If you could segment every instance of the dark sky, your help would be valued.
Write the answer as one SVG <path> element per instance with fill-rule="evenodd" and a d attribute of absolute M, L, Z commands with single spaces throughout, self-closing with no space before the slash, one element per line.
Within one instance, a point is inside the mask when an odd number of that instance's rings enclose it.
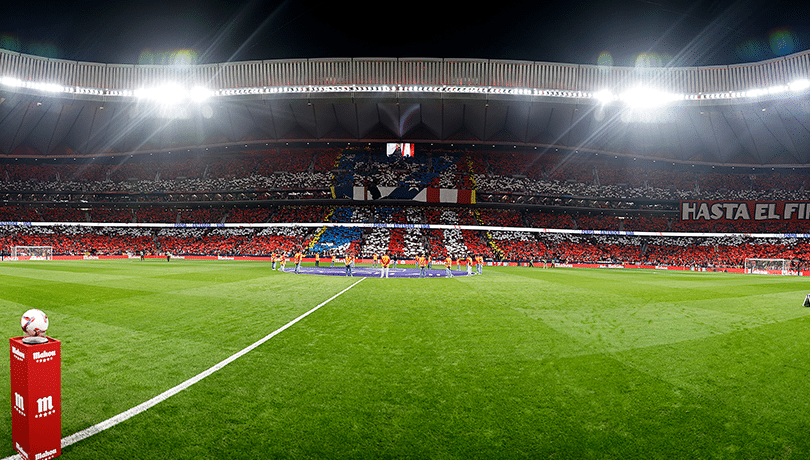
<path fill-rule="evenodd" d="M 623 0 L 524 2 L 493 1 L 448 3 L 423 1 L 399 2 L 290 1 L 282 2 L 196 1 L 179 0 L 110 2 L 24 2 L 3 12 L 0 22 L 0 47 L 26 53 L 73 60 L 114 63 L 165 63 L 178 56 L 178 49 L 198 63 L 270 59 L 336 57 L 423 57 L 505 59 L 594 64 L 599 62 L 633 66 L 641 60 L 650 65 L 672 65 L 681 66 L 727 64 L 763 60 L 810 48 L 810 1 L 750 0 L 731 1 L 717 0 Z"/>

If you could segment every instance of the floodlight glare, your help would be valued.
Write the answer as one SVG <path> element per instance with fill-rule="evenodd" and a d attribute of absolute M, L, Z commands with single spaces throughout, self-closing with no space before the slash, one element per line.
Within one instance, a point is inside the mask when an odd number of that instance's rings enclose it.
<path fill-rule="evenodd" d="M 194 86 L 188 93 L 188 97 L 194 102 L 199 103 L 204 102 L 213 96 L 213 92 L 206 88 L 198 86 Z"/>
<path fill-rule="evenodd" d="M 593 97 L 602 104 L 607 104 L 617 99 L 616 95 L 609 90 L 605 89 L 598 92 L 594 93 Z"/>
<path fill-rule="evenodd" d="M 639 87 L 621 94 L 620 98 L 627 106 L 634 108 L 645 108 L 660 107 L 679 100 L 683 100 L 685 96 L 681 94 L 669 93 L 649 88 Z"/>
<path fill-rule="evenodd" d="M 0 83 L 1 83 L 6 86 L 16 87 L 20 87 L 23 86 L 23 82 L 21 80 L 11 77 L 3 77 L 1 78 L 0 79 Z"/>
<path fill-rule="evenodd" d="M 801 92 L 810 89 L 810 80 L 806 79 L 798 79 L 788 84 L 789 89 L 794 92 Z"/>
<path fill-rule="evenodd" d="M 32 88 L 45 92 L 57 93 L 65 91 L 65 87 L 58 84 L 52 83 L 38 83 L 40 84 L 33 85 Z"/>
<path fill-rule="evenodd" d="M 162 86 L 151 88 L 144 88 L 134 91 L 133 94 L 136 98 L 155 102 L 166 105 L 175 105 L 187 102 L 201 103 L 212 97 L 214 93 L 206 88 L 198 86 L 192 88 L 188 90 L 175 83 L 168 83 Z"/>
<path fill-rule="evenodd" d="M 187 92 L 178 85 L 170 83 L 154 89 L 152 95 L 155 100 L 167 104 L 173 105 L 183 101 L 187 96 Z"/>
<path fill-rule="evenodd" d="M 746 91 L 744 96 L 751 98 L 756 98 L 767 94 L 767 90 L 759 88 L 755 88 Z"/>

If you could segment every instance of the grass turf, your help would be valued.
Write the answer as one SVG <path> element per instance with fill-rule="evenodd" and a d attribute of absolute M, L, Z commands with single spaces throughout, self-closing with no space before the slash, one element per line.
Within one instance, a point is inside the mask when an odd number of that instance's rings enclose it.
<path fill-rule="evenodd" d="M 810 415 L 809 310 L 800 306 L 810 286 L 803 278 L 709 273 L 568 269 L 486 268 L 483 276 L 446 279 L 367 279 L 299 323 L 208 378 L 134 418 L 63 450 L 65 459 L 142 458 L 617 458 L 621 459 L 722 458 L 807 458 L 810 454 Z M 121 261 L 0 263 L 0 332 L 17 337 L 19 317 L 27 308 L 42 308 L 52 319 L 49 334 L 62 340 L 62 436 L 69 435 L 124 411 L 188 379 L 261 338 L 350 285 L 358 278 L 301 276 L 271 271 L 265 262 Z M 9 398 L 0 407 L 0 456 L 12 455 Z M 0 363 L 0 393 L 9 394 L 8 360 Z"/>

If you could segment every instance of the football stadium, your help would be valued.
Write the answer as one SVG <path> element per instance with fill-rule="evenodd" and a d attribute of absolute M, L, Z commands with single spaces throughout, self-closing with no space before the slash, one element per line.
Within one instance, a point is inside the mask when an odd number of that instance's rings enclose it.
<path fill-rule="evenodd" d="M 0 48 L 0 328 L 10 339 L 10 359 L 0 364 L 0 392 L 10 396 L 0 408 L 0 459 L 297 458 L 801 459 L 810 457 L 810 362 L 810 160 L 810 51 L 792 50 L 777 57 L 719 65 L 616 65 L 604 58 L 593 64 L 474 58 L 307 58 L 128 64 L 71 60 Z M 58 388 L 42 399 L 17 390 L 18 367 L 27 354 L 57 371 L 25 374 L 27 388 Z M 22 335 L 45 337 L 47 344 L 15 345 Z M 37 437 L 53 439 L 57 446 L 36 450 Z M 35 350 L 58 342 L 60 355 Z"/>

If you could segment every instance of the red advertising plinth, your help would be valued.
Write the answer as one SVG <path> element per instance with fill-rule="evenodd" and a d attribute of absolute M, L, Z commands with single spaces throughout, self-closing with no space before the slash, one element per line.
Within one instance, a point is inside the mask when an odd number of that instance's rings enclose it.
<path fill-rule="evenodd" d="M 14 449 L 26 460 L 45 460 L 60 456 L 61 450 L 61 341 L 49 337 L 47 343 L 37 344 L 25 344 L 22 337 L 10 338 L 11 407 L 12 415 L 12 440 Z"/>

